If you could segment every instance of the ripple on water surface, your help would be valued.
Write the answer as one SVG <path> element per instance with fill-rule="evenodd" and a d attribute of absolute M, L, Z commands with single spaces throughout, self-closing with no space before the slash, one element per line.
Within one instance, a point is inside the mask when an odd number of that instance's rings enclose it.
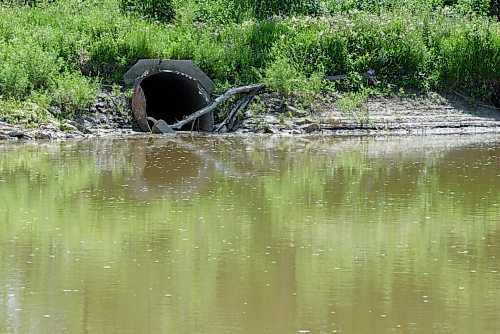
<path fill-rule="evenodd" d="M 186 136 L 8 145 L 0 144 L 0 329 L 1 333 L 73 333 L 98 332 L 153 333 L 160 332 L 193 333 L 500 333 L 499 267 L 500 247 L 500 136 L 461 136 L 369 138 L 303 137 L 299 138 Z"/>

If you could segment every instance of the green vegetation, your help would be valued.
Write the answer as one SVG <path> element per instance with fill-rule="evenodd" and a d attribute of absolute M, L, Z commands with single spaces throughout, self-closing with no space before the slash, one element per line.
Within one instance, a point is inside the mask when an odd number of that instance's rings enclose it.
<path fill-rule="evenodd" d="M 158 1 L 152 0 L 120 0 L 120 6 L 121 10 L 127 12 L 127 11 L 135 13 L 146 18 L 155 19 L 160 20 L 165 22 L 169 22 L 173 20 L 175 16 L 175 10 L 171 1 L 169 0 Z"/>
<path fill-rule="evenodd" d="M 344 97 L 338 100 L 337 104 L 340 110 L 346 114 L 350 114 L 356 117 L 359 121 L 361 125 L 366 125 L 369 121 L 369 112 L 366 104 L 368 96 L 366 92 L 354 93 L 348 92 Z"/>
<path fill-rule="evenodd" d="M 27 102 L 38 105 L 37 113 L 27 123 L 44 121 L 46 107 L 52 105 L 61 107 L 67 116 L 86 108 L 93 102 L 100 83 L 121 84 L 122 73 L 139 58 L 192 59 L 215 80 L 220 90 L 233 85 L 266 81 L 274 92 L 286 95 L 313 95 L 325 91 L 324 75 L 347 74 L 354 79 L 337 85 L 336 89 L 363 91 L 367 83 L 356 75 L 371 68 L 377 73 L 379 84 L 376 90 L 387 93 L 403 87 L 425 92 L 447 89 L 458 86 L 488 95 L 500 77 L 500 26 L 496 17 L 498 10 L 490 0 L 386 0 L 382 1 L 340 0 L 243 0 L 239 1 L 219 0 L 103 0 L 44 0 L 32 1 L 0 0 L 0 120 L 16 121 L 11 112 L 25 107 Z M 19 117 L 21 123 L 27 118 Z"/>

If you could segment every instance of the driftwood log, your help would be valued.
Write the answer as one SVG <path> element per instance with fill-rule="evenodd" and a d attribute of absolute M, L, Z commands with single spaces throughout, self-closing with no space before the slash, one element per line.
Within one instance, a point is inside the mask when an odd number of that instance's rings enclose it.
<path fill-rule="evenodd" d="M 214 128 L 214 132 L 224 132 L 233 131 L 235 127 L 236 118 L 238 111 L 244 111 L 247 107 L 250 102 L 257 93 L 262 87 L 261 87 L 254 90 L 244 97 L 240 99 L 232 109 L 226 118 L 219 124 Z"/>
<path fill-rule="evenodd" d="M 261 89 L 266 85 L 262 84 L 257 84 L 255 85 L 245 86 L 234 88 L 229 90 L 224 94 L 215 99 L 211 104 L 204 108 L 193 113 L 182 120 L 170 126 L 171 128 L 176 129 L 181 129 L 185 125 L 212 111 L 221 103 L 227 100 L 232 96 L 236 94 L 249 93 L 251 94 Z"/>

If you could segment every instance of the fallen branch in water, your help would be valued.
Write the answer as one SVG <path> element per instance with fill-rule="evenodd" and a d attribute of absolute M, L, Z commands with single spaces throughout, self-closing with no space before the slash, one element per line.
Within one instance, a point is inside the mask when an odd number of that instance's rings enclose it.
<path fill-rule="evenodd" d="M 215 99 L 210 105 L 204 108 L 193 113 L 187 117 L 180 121 L 172 125 L 171 124 L 171 128 L 176 129 L 180 129 L 185 125 L 212 111 L 214 109 L 221 103 L 227 100 L 232 96 L 236 94 L 247 93 L 252 93 L 257 91 L 261 89 L 266 85 L 262 84 L 257 84 L 255 85 L 245 86 L 234 88 L 229 90 L 224 94 Z"/>

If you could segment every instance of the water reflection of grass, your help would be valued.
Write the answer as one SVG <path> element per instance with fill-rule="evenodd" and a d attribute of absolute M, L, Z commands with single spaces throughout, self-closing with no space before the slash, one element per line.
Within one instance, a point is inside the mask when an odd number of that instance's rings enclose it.
<path fill-rule="evenodd" d="M 297 150 L 284 144 L 278 151 L 271 151 L 256 141 L 254 146 L 238 146 L 239 151 L 222 144 L 214 153 L 220 161 L 240 170 L 242 176 L 231 176 L 210 168 L 210 186 L 193 194 L 169 194 L 136 200 L 124 187 L 108 186 L 111 179 L 117 184 L 137 172 L 130 165 L 129 143 L 114 143 L 103 156 L 116 147 L 117 159 L 106 162 L 92 144 L 77 149 L 63 145 L 45 148 L 21 146 L 4 151 L 0 160 L 0 179 L 4 181 L 0 197 L 1 235 L 0 274 L 13 290 L 25 285 L 29 291 L 42 292 L 47 290 L 84 289 L 68 299 L 69 309 L 55 311 L 63 324 L 80 332 L 80 316 L 83 303 L 94 312 L 93 324 L 119 319 L 129 328 L 147 330 L 155 326 L 144 318 L 135 323 L 137 312 L 146 309 L 167 328 L 193 332 L 205 329 L 207 316 L 214 320 L 225 312 L 245 311 L 240 300 L 248 300 L 255 318 L 262 319 L 262 326 L 270 323 L 265 313 L 271 308 L 284 307 L 285 321 L 305 311 L 317 323 L 332 316 L 326 313 L 331 309 L 346 317 L 350 307 L 373 307 L 375 312 L 392 315 L 401 307 L 409 312 L 407 304 L 414 305 L 415 317 L 408 316 L 408 321 L 425 322 L 420 316 L 430 309 L 419 300 L 426 294 L 433 294 L 432 310 L 442 316 L 442 309 L 462 317 L 483 308 L 484 299 L 494 299 L 493 292 L 498 290 L 498 281 L 494 279 L 490 236 L 497 234 L 498 210 L 493 209 L 499 198 L 496 164 L 487 164 L 498 155 L 476 154 L 474 148 L 452 163 L 447 152 L 438 151 L 415 160 L 410 157 L 378 159 L 369 153 L 377 147 L 370 141 L 357 142 L 349 149 L 345 142 L 303 145 Z M 53 304 L 43 298 L 29 298 L 18 290 L 19 303 L 35 303 L 36 307 Z M 481 331 L 483 325 L 463 322 L 464 328 Z M 444 303 L 453 299 L 463 308 L 451 310 Z M 460 287 L 475 292 L 457 300 Z M 8 320 L 0 315 L 0 330 L 6 328 Z M 1 314 L 9 314 L 8 304 L 1 303 Z M 470 270 L 480 270 L 479 275 L 471 276 Z M 498 304 L 486 303 L 498 312 Z M 10 268 L 15 268 L 19 274 L 13 276 Z M 178 314 L 185 314 L 190 320 L 179 318 Z M 387 302 L 374 305 L 374 300 Z M 206 149 L 204 141 L 198 147 Z"/>

